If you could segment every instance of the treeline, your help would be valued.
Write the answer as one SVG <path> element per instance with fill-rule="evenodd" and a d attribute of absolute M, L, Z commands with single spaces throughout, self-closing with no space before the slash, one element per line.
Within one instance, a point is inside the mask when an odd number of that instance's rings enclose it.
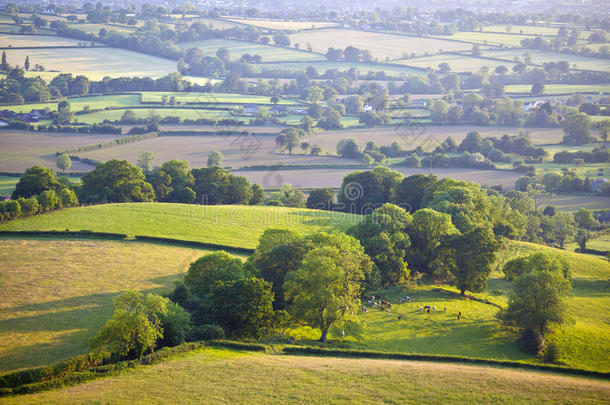
<path fill-rule="evenodd" d="M 81 146 L 77 148 L 58 152 L 56 152 L 56 155 L 60 155 L 65 154 L 71 155 L 75 153 L 96 150 L 118 145 L 136 142 L 157 137 L 159 135 L 155 132 L 153 132 L 140 135 L 134 135 L 122 137 L 109 142 L 87 145 Z"/>

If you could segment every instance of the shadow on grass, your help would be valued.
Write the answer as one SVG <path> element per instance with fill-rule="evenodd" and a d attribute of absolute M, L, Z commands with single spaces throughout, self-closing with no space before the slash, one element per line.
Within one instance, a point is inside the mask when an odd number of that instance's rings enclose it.
<path fill-rule="evenodd" d="M 592 298 L 598 298 L 606 296 L 610 296 L 610 280 L 576 278 L 572 280 L 572 294 L 577 297 Z"/>

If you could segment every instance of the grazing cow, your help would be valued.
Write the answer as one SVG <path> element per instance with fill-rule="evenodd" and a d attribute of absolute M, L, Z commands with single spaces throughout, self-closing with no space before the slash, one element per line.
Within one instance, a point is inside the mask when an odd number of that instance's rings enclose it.
<path fill-rule="evenodd" d="M 460 320 L 462 315 L 461 312 L 462 311 L 459 311 L 457 317 L 458 320 Z"/>
<path fill-rule="evenodd" d="M 401 320 L 402 318 L 402 316 L 398 316 L 398 320 Z"/>
<path fill-rule="evenodd" d="M 421 306 L 419 309 L 420 312 L 423 312 L 424 310 L 423 306 L 422 308 Z"/>
<path fill-rule="evenodd" d="M 432 306 L 432 311 L 436 311 L 436 307 L 434 306 Z"/>
<path fill-rule="evenodd" d="M 447 307 L 444 307 L 444 312 L 447 312 Z"/>
<path fill-rule="evenodd" d="M 428 308 L 427 311 L 428 315 L 430 312 L 430 308 Z"/>
<path fill-rule="evenodd" d="M 424 306 L 424 309 L 428 309 L 432 308 L 428 305 Z"/>
<path fill-rule="evenodd" d="M 390 310 L 388 309 L 385 310 L 386 314 L 390 314 Z"/>

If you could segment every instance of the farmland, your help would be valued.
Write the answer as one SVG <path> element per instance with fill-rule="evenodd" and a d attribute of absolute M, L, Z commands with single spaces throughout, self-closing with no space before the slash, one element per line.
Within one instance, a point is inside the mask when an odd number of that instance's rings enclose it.
<path fill-rule="evenodd" d="M 226 21 L 231 21 L 236 23 L 249 25 L 262 28 L 277 30 L 300 31 L 300 30 L 315 29 L 336 27 L 340 24 L 328 22 L 304 21 L 282 21 L 258 19 L 249 19 L 227 18 Z"/>
<path fill-rule="evenodd" d="M 198 48 L 205 56 L 215 56 L 218 49 L 224 47 L 230 51 L 232 59 L 237 60 L 244 54 L 257 55 L 261 56 L 263 62 L 307 61 L 316 61 L 325 60 L 324 56 L 288 48 L 240 41 L 217 39 L 210 39 L 193 42 L 184 42 L 179 44 L 180 48 L 186 49 L 194 47 Z"/>
<path fill-rule="evenodd" d="M 72 208 L 58 211 L 48 215 L 41 215 L 0 224 L 0 230 L 49 230 L 82 229 L 85 225 L 88 230 L 104 232 L 124 233 L 130 236 L 141 235 L 165 237 L 219 244 L 238 247 L 255 248 L 259 237 L 267 227 L 290 227 L 298 232 L 309 233 L 321 230 L 334 229 L 344 230 L 362 220 L 360 216 L 333 212 L 281 207 L 217 206 L 159 203 L 128 203 Z"/>
<path fill-rule="evenodd" d="M 100 79 L 106 76 L 115 77 L 129 75 L 140 76 L 161 77 L 176 70 L 176 66 L 174 61 L 121 49 L 104 47 L 104 48 L 87 47 L 83 48 L 63 49 L 59 52 L 51 48 L 43 49 L 5 50 L 9 64 L 23 66 L 25 59 L 29 56 L 31 63 L 43 65 L 47 71 L 55 71 L 54 77 L 60 72 L 86 75 L 91 79 Z"/>
<path fill-rule="evenodd" d="M 422 68 L 431 68 L 436 70 L 441 63 L 448 63 L 452 71 L 459 72 L 471 72 L 480 70 L 481 68 L 485 66 L 492 70 L 499 66 L 504 66 L 510 69 L 515 64 L 511 61 L 506 62 L 472 57 L 467 55 L 447 54 L 443 54 L 443 55 L 406 59 L 401 60 L 396 62 L 404 65 Z"/>
<path fill-rule="evenodd" d="M 583 93 L 603 93 L 610 92 L 610 85 L 580 85 L 558 84 L 549 84 L 545 86 L 544 93 L 549 95 L 558 94 Z M 508 93 L 530 93 L 532 87 L 528 85 L 507 85 L 504 90 Z"/>
<path fill-rule="evenodd" d="M 0 144 L 2 147 L 0 150 L 0 171 L 22 171 L 34 165 L 38 164 L 50 167 L 55 167 L 56 157 L 56 152 L 67 150 L 86 145 L 107 142 L 116 139 L 116 135 L 69 134 L 17 131 L 2 131 L 0 134 Z M 72 165 L 71 171 L 88 171 L 92 167 L 75 161 Z"/>
<path fill-rule="evenodd" d="M 245 402 L 253 404 L 284 403 L 287 398 L 296 403 L 326 404 L 330 402 L 340 404 L 380 402 L 390 403 L 407 398 L 415 403 L 465 402 L 465 398 L 477 402 L 522 404 L 563 403 L 602 404 L 609 393 L 609 385 L 605 381 L 489 367 L 435 363 L 356 359 L 264 355 L 206 348 L 153 366 L 145 367 L 114 377 L 87 383 L 74 387 L 5 400 L 7 404 L 20 404 L 89 403 L 98 401 L 102 398 L 116 404 L 146 404 L 151 402 L 176 403 L 176 387 L 190 387 L 180 394 L 180 403 L 200 403 L 203 397 L 207 403 Z"/>
<path fill-rule="evenodd" d="M 413 54 L 422 55 L 426 53 L 434 54 L 440 51 L 462 51 L 472 48 L 469 44 L 438 39 L 402 36 L 398 35 L 375 33 L 356 30 L 332 29 L 319 30 L 307 31 L 289 35 L 291 43 L 298 43 L 302 46 L 310 44 L 313 51 L 325 54 L 329 47 L 339 48 L 343 49 L 349 46 L 371 51 L 374 57 L 382 61 L 386 59 L 394 60 L 403 58 L 405 54 L 409 55 Z"/>
<path fill-rule="evenodd" d="M 610 60 L 577 55 L 571 55 L 554 52 L 547 52 L 535 50 L 523 49 L 518 49 L 514 50 L 490 50 L 482 52 L 483 57 L 501 59 L 512 62 L 517 57 L 523 60 L 526 53 L 530 56 L 533 64 L 542 65 L 543 63 L 565 61 L 569 62 L 571 67 L 580 69 L 607 72 L 610 68 Z"/>
<path fill-rule="evenodd" d="M 72 46 L 76 47 L 83 42 L 74 39 L 56 36 L 30 35 L 26 36 L 22 35 L 0 35 L 0 48 L 7 48 L 11 47 L 15 48 L 26 47 L 59 47 Z M 95 45 L 99 47 L 99 44 Z"/>
<path fill-rule="evenodd" d="M 3 342 L 0 352 L 0 371 L 50 364 L 87 351 L 89 342 L 99 328 L 112 313 L 112 299 L 123 290 L 132 289 L 148 291 L 167 291 L 186 270 L 190 262 L 208 252 L 207 250 L 158 245 L 136 242 L 64 240 L 0 239 L 0 270 L 3 282 L 3 299 L 0 305 L 0 337 Z"/>
<path fill-rule="evenodd" d="M 521 47 L 521 39 L 530 38 L 529 36 L 512 34 L 481 32 L 459 32 L 449 37 L 454 40 L 472 43 L 506 47 Z"/>

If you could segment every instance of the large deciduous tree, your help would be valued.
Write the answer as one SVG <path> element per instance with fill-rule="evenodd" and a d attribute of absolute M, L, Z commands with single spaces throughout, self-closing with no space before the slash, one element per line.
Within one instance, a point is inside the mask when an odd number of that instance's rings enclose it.
<path fill-rule="evenodd" d="M 128 161 L 113 159 L 107 162 L 99 164 L 94 170 L 82 177 L 82 186 L 80 190 L 80 200 L 84 202 L 93 203 L 139 202 L 153 201 L 155 197 L 153 188 L 149 183 L 145 181 L 145 177 L 141 169 L 132 165 Z"/>

